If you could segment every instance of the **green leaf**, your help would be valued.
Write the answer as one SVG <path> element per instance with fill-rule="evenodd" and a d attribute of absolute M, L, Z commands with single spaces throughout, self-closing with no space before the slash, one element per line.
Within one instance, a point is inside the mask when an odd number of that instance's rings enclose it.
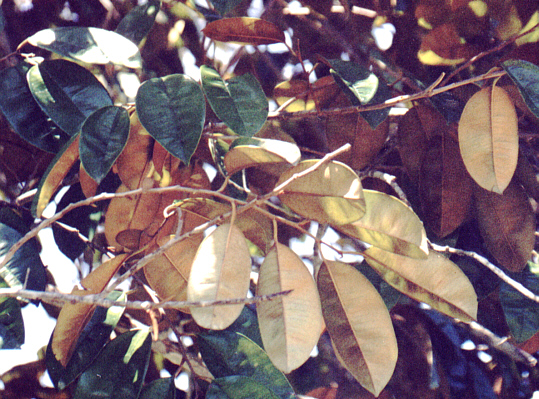
<path fill-rule="evenodd" d="M 98 183 L 102 181 L 110 170 L 125 146 L 129 133 L 130 123 L 128 111 L 122 107 L 112 106 L 108 106 L 99 109 L 91 114 L 82 125 L 79 146 L 79 152 L 81 161 L 84 168 L 91 177 Z"/>
<path fill-rule="evenodd" d="M 56 53 L 67 58 L 86 63 L 101 64 L 108 64 L 110 63 L 123 66 L 130 68 L 141 68 L 141 57 L 137 46 L 128 39 L 117 33 L 98 28 L 90 27 L 62 27 L 58 28 L 41 30 L 26 40 L 31 44 Z"/>
<path fill-rule="evenodd" d="M 238 5 L 243 1 L 241 0 L 211 0 L 211 2 L 215 9 L 222 15 L 224 15 L 231 11 Z"/>
<path fill-rule="evenodd" d="M 252 378 L 240 375 L 232 376 L 217 378 L 213 381 L 208 390 L 206 397 L 206 399 L 278 399 L 279 397 L 274 394 L 270 389 L 270 388 L 257 381 Z"/>
<path fill-rule="evenodd" d="M 539 67 L 529 62 L 521 60 L 509 60 L 502 63 L 502 66 L 514 82 L 522 96 L 526 104 L 532 113 L 539 118 Z"/>
<path fill-rule="evenodd" d="M 136 106 L 139 119 L 144 128 L 168 151 L 187 165 L 197 146 L 202 133 L 205 116 L 205 100 L 200 86 L 193 80 L 185 75 L 175 74 L 160 78 L 154 78 L 147 81 L 140 86 L 136 98 Z"/>
<path fill-rule="evenodd" d="M 241 334 L 252 340 L 254 343 L 261 347 L 263 346 L 259 328 L 258 324 L 258 320 L 256 312 L 247 306 L 245 306 L 242 311 L 239 317 L 228 327 L 223 331 L 227 331 Z"/>
<path fill-rule="evenodd" d="M 527 340 L 539 331 L 539 305 L 531 300 L 526 298 L 506 283 L 502 282 L 500 289 L 500 300 L 505 316 L 508 325 L 512 334 L 519 343 Z M 522 284 L 527 288 L 534 292 L 539 292 L 539 265 L 532 262 L 528 262 L 527 266 L 521 273 L 510 273 L 510 277 Z"/>
<path fill-rule="evenodd" d="M 99 356 L 85 372 L 80 377 L 73 398 L 78 399 L 135 399 L 139 396 L 148 366 L 151 352 L 151 336 L 148 330 L 128 331 L 119 336 L 108 344 Z"/>
<path fill-rule="evenodd" d="M 103 348 L 110 340 L 110 335 L 115 328 L 123 313 L 126 308 L 119 306 L 114 306 L 109 308 L 97 307 L 88 323 L 79 337 L 72 356 L 65 368 L 56 358 L 52 350 L 52 334 L 46 352 L 45 359 L 50 378 L 57 389 L 63 389 L 74 381 L 81 373 L 87 369 L 100 353 Z M 107 296 L 107 299 L 120 301 L 124 301 L 127 297 L 126 293 L 119 291 L 114 291 Z"/>
<path fill-rule="evenodd" d="M 50 60 L 34 66 L 28 71 L 27 78 L 30 89 L 35 99 L 47 115 L 60 127 L 71 136 L 77 134 L 86 118 L 93 112 L 102 107 L 112 105 L 112 100 L 107 91 L 94 75 L 84 68 L 74 63 L 64 60 Z"/>
<path fill-rule="evenodd" d="M 176 399 L 176 390 L 173 377 L 168 378 L 163 378 L 152 381 L 150 384 L 144 386 L 141 392 L 139 399 Z"/>
<path fill-rule="evenodd" d="M 25 338 L 24 322 L 23 321 L 20 304 L 15 298 L 2 297 L 0 300 L 0 349 L 19 349 L 24 342 Z M 8 288 L 8 285 L 0 278 L 0 288 Z"/>
<path fill-rule="evenodd" d="M 15 132 L 25 140 L 35 146 L 45 151 L 56 153 L 63 145 L 67 140 L 68 135 L 53 124 L 35 101 L 29 88 L 26 76 L 27 70 L 21 65 L 0 70 L 0 109 Z"/>
<path fill-rule="evenodd" d="M 148 33 L 152 27 L 158 12 L 161 6 L 161 1 L 157 0 L 151 0 L 142 5 L 136 6 L 121 20 L 115 31 L 117 33 L 129 39 L 138 45 Z"/>
<path fill-rule="evenodd" d="M 242 136 L 252 136 L 259 131 L 265 122 L 268 114 L 268 103 L 265 94 L 256 78 L 249 73 L 231 78 L 225 81 L 220 76 L 213 68 L 206 66 L 202 66 L 200 70 L 201 72 L 202 86 L 207 97 L 209 103 L 216 115 L 229 127 L 235 132 Z"/>
<path fill-rule="evenodd" d="M 262 348 L 242 334 L 225 331 L 212 331 L 201 335 L 200 333 L 198 342 L 203 359 L 211 373 L 217 378 L 239 375 L 252 378 L 253 380 L 270 388 L 273 393 L 279 398 L 283 399 L 288 398 L 295 398 L 294 392 L 290 384 L 282 372 L 279 371 L 271 362 L 269 358 Z"/>

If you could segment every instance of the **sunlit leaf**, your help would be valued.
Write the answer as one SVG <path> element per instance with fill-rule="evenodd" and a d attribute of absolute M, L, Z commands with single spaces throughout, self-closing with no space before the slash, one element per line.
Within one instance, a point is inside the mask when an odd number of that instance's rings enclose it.
<path fill-rule="evenodd" d="M 235 226 L 227 223 L 220 226 L 204 239 L 197 251 L 189 278 L 187 292 L 187 296 L 189 301 L 221 300 L 245 297 L 249 286 L 251 266 L 251 260 L 248 247 L 244 237 L 240 230 Z M 227 327 L 238 317 L 244 305 L 230 305 L 206 307 L 191 307 L 191 313 L 199 326 L 210 329 L 223 329 Z"/>
<path fill-rule="evenodd" d="M 440 66 L 445 65 L 457 65 L 462 63 L 467 59 L 472 57 L 477 50 L 471 44 L 461 40 L 458 29 L 455 23 L 447 22 L 436 27 L 422 37 L 421 46 L 417 54 L 418 58 L 423 64 L 430 65 L 436 65 Z"/>
<path fill-rule="evenodd" d="M 464 321 L 470 321 L 477 318 L 477 297 L 473 287 L 460 268 L 447 258 L 433 251 L 429 253 L 428 259 L 416 259 L 399 255 L 374 247 L 370 247 L 363 253 L 368 264 L 376 270 L 385 281 L 404 294 L 418 301 L 426 303 L 435 309 L 452 317 L 458 318 Z"/>
<path fill-rule="evenodd" d="M 332 341 L 344 367 L 356 378 L 365 389 L 377 396 L 386 385 L 393 374 L 397 359 L 397 342 L 389 313 L 382 299 L 376 290 L 366 278 L 352 266 L 337 262 L 323 261 L 317 277 L 317 283 L 320 294 L 324 319 Z"/>
<path fill-rule="evenodd" d="M 539 30 L 537 29 L 537 25 L 539 22 L 539 11 L 535 11 L 530 18 L 524 27 L 520 30 L 519 35 L 525 32 L 531 32 L 523 36 L 519 37 L 514 42 L 519 46 L 523 45 L 527 43 L 533 43 L 539 41 Z"/>
<path fill-rule="evenodd" d="M 460 150 L 466 168 L 474 180 L 484 189 L 501 194 L 509 184 L 516 168 L 518 157 L 518 126 L 515 108 L 507 93 L 501 88 L 495 86 L 484 88 L 473 96 L 466 105 L 459 122 L 458 133 Z"/>
<path fill-rule="evenodd" d="M 270 389 L 270 388 L 250 377 L 241 375 L 216 378 L 211 384 L 206 395 L 206 399 L 279 399 Z"/>
<path fill-rule="evenodd" d="M 303 364 L 309 357 L 312 350 L 317 343 L 322 329 L 322 315 L 316 285 L 309 271 L 303 262 L 291 249 L 277 242 L 267 255 L 260 268 L 257 290 L 257 295 L 266 295 L 288 290 L 294 290 L 289 295 L 269 301 L 257 303 L 258 318 L 260 330 L 265 350 L 275 366 L 285 373 L 289 373 Z"/>
<path fill-rule="evenodd" d="M 188 165 L 200 139 L 205 118 L 205 101 L 200 85 L 186 75 L 175 74 L 160 78 L 152 78 L 141 85 L 136 96 L 136 106 L 139 120 L 146 130 L 168 151 Z"/>
<path fill-rule="evenodd" d="M 288 206 L 295 212 L 307 218 L 334 225 L 341 225 L 351 223 L 362 217 L 365 212 L 365 202 L 359 178 L 354 171 L 340 162 L 332 161 L 322 165 L 313 171 L 297 178 L 285 187 L 279 197 L 284 204 Z M 300 174 L 315 164 L 318 160 L 306 160 L 282 174 L 276 185 L 277 187 L 296 174 Z"/>
<path fill-rule="evenodd" d="M 253 75 L 248 73 L 225 80 L 212 68 L 205 66 L 201 66 L 201 74 L 202 86 L 210 105 L 217 116 L 238 135 L 250 137 L 259 131 L 265 122 L 268 114 L 268 102 L 260 84 Z"/>
<path fill-rule="evenodd" d="M 474 191 L 476 216 L 485 246 L 499 263 L 505 268 L 514 272 L 518 272 L 524 269 L 531 256 L 535 242 L 536 219 L 524 189 L 513 181 L 501 195 L 476 187 Z"/>
<path fill-rule="evenodd" d="M 81 162 L 84 168 L 93 179 L 98 183 L 103 180 L 122 151 L 128 138 L 130 123 L 127 111 L 123 108 L 115 106 L 110 106 L 101 108 L 90 115 L 82 125 L 79 144 L 79 151 Z"/>
<path fill-rule="evenodd" d="M 0 300 L 0 349 L 19 349 L 25 340 L 25 333 L 24 322 L 22 316 L 20 304 L 16 298 L 1 297 Z M 0 288 L 9 288 L 9 286 L 0 278 Z"/>
<path fill-rule="evenodd" d="M 275 87 L 273 92 L 275 100 L 279 106 L 283 106 L 288 101 L 293 98 L 296 99 L 284 108 L 289 112 L 305 111 L 315 109 L 315 103 L 313 99 L 309 94 L 309 84 L 306 80 L 294 79 L 293 80 L 282 82 Z"/>
<path fill-rule="evenodd" d="M 41 30 L 26 40 L 31 44 L 56 53 L 68 58 L 86 63 L 103 64 L 108 64 L 110 63 L 120 65 L 130 68 L 141 68 L 141 57 L 137 46 L 128 39 L 117 33 L 94 27 L 61 27 L 57 28 Z"/>
<path fill-rule="evenodd" d="M 529 62 L 521 60 L 509 60 L 502 63 L 502 65 L 517 87 L 527 106 L 533 114 L 539 118 L 539 67 Z"/>
<path fill-rule="evenodd" d="M 209 23 L 202 31 L 206 36 L 215 41 L 232 42 L 243 44 L 259 45 L 277 43 L 285 43 L 285 38 L 284 34 L 277 26 L 270 22 L 258 18 L 242 17 L 236 17 L 234 18 L 225 18 Z"/>
<path fill-rule="evenodd" d="M 428 251 L 426 232 L 420 219 L 407 205 L 395 197 L 373 190 L 363 190 L 366 212 L 364 216 L 354 223 L 334 227 L 339 231 L 385 250 L 399 254 L 416 258 L 426 258 Z"/>
<path fill-rule="evenodd" d="M 176 390 L 173 376 L 168 378 L 160 378 L 151 382 L 143 387 L 140 395 L 139 399 L 176 399 Z"/>
<path fill-rule="evenodd" d="M 138 45 L 148 33 L 152 27 L 162 2 L 158 0 L 150 0 L 144 4 L 133 7 L 125 17 L 121 20 L 116 29 L 115 32 L 129 39 Z"/>

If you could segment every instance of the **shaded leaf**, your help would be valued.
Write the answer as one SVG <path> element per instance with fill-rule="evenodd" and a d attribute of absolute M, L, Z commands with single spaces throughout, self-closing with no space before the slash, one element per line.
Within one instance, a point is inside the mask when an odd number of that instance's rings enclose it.
<path fill-rule="evenodd" d="M 64 60 L 50 60 L 34 66 L 29 70 L 27 76 L 29 87 L 35 99 L 44 111 L 59 127 L 72 136 L 79 133 L 81 127 L 86 118 L 95 111 L 102 107 L 112 105 L 112 101 L 106 89 L 91 72 L 75 63 Z"/>
<path fill-rule="evenodd" d="M 519 60 L 509 60 L 502 63 L 502 65 L 517 87 L 527 106 L 533 114 L 539 118 L 539 67 L 527 61 Z"/>
<path fill-rule="evenodd" d="M 420 302 L 426 303 L 435 309 L 447 315 L 466 321 L 476 320 L 478 303 L 474 288 L 460 268 L 447 258 L 433 251 L 429 253 L 428 259 L 424 260 L 402 256 L 374 247 L 370 247 L 363 253 L 368 264 L 376 270 L 385 281 L 404 294 Z"/>
<path fill-rule="evenodd" d="M 252 308 L 246 305 L 242 310 L 242 311 L 239 317 L 228 327 L 224 331 L 239 333 L 245 336 L 250 339 L 256 344 L 261 347 L 263 346 L 258 324 L 258 320 L 256 311 Z"/>
<path fill-rule="evenodd" d="M 257 289 L 257 295 L 266 295 L 288 290 L 293 290 L 290 294 L 270 301 L 257 303 L 257 308 L 260 331 L 266 352 L 276 367 L 285 373 L 289 373 L 300 366 L 308 359 L 320 336 L 323 324 L 319 298 L 316 285 L 309 271 L 303 262 L 291 249 L 277 242 L 267 255 L 260 268 Z"/>
<path fill-rule="evenodd" d="M 271 399 L 279 399 L 269 388 L 252 378 L 241 375 L 217 378 L 215 379 L 210 386 L 206 395 L 206 399 Z"/>
<path fill-rule="evenodd" d="M 148 384 L 143 387 L 139 399 L 176 399 L 176 390 L 173 377 L 168 378 L 162 378 L 155 380 Z"/>
<path fill-rule="evenodd" d="M 160 78 L 153 78 L 141 84 L 136 97 L 136 106 L 139 120 L 146 130 L 168 151 L 188 165 L 200 139 L 205 118 L 205 100 L 200 86 L 193 80 L 185 75 L 175 74 Z"/>
<path fill-rule="evenodd" d="M 285 43 L 285 37 L 283 32 L 275 25 L 270 22 L 261 19 L 248 17 L 236 17 L 234 18 L 225 18 L 209 23 L 202 31 L 206 36 L 215 41 L 232 42 L 243 44 L 262 45 L 276 43 Z"/>
<path fill-rule="evenodd" d="M 273 93 L 276 102 L 279 106 L 283 106 L 288 101 L 293 98 L 295 98 L 295 100 L 287 105 L 285 109 L 289 112 L 293 112 L 311 110 L 315 109 L 315 103 L 309 91 L 310 89 L 310 85 L 308 81 L 299 79 L 293 79 L 291 80 L 282 82 L 275 86 Z"/>
<path fill-rule="evenodd" d="M 141 42 L 151 29 L 161 6 L 161 2 L 158 0 L 150 0 L 144 4 L 133 7 L 125 17 L 121 20 L 116 29 L 115 32 L 129 39 L 137 45 Z"/>
<path fill-rule="evenodd" d="M 513 181 L 501 195 L 474 186 L 474 192 L 476 216 L 482 237 L 488 250 L 503 267 L 513 272 L 518 272 L 524 269 L 531 256 L 535 241 L 536 219 L 524 189 Z"/>
<path fill-rule="evenodd" d="M 141 68 L 141 57 L 137 46 L 128 39 L 117 33 L 98 28 L 90 27 L 60 27 L 58 28 L 41 30 L 27 39 L 30 44 L 56 53 L 68 58 L 86 63 L 103 64 L 111 64 L 121 65 L 130 68 Z"/>
<path fill-rule="evenodd" d="M 24 322 L 22 316 L 20 304 L 16 298 L 1 297 L 0 300 L 0 349 L 19 349 L 25 340 L 25 333 Z M 0 288 L 9 288 L 9 286 L 0 278 Z"/>
<path fill-rule="evenodd" d="M 220 226 L 205 238 L 199 247 L 193 262 L 187 289 L 188 301 L 221 300 L 245 297 L 249 287 L 251 264 L 251 260 L 248 247 L 244 237 L 240 230 L 235 226 L 227 223 Z M 223 329 L 227 327 L 238 317 L 242 310 L 243 304 L 231 305 L 204 307 L 192 307 L 191 312 L 195 321 L 202 327 L 210 329 Z"/>
<path fill-rule="evenodd" d="M 399 254 L 416 258 L 424 259 L 428 253 L 426 232 L 420 219 L 407 205 L 395 197 L 373 190 L 363 190 L 366 213 L 362 218 L 351 224 L 335 226 L 336 229 L 343 233 L 385 250 Z"/>
<path fill-rule="evenodd" d="M 387 384 L 393 373 L 397 359 L 397 342 L 389 313 L 382 299 L 374 287 L 362 274 L 352 267 L 340 262 L 323 261 L 317 277 L 317 283 L 320 295 L 324 320 L 334 346 L 344 367 L 352 374 L 365 389 L 377 396 Z"/>
<path fill-rule="evenodd" d="M 484 189 L 501 194 L 509 184 L 516 168 L 518 157 L 518 128 L 517 117 L 514 105 L 504 90 L 495 86 L 485 88 L 474 95 L 466 104 L 459 123 L 458 132 L 460 150 L 466 168 L 474 180 Z"/>
<path fill-rule="evenodd" d="M 218 12 L 222 15 L 224 15 L 230 11 L 232 11 L 236 6 L 240 4 L 242 0 L 211 0 L 212 5 L 213 5 Z"/>
<path fill-rule="evenodd" d="M 307 218 L 334 225 L 341 225 L 351 223 L 362 217 L 365 212 L 365 202 L 359 178 L 354 171 L 347 166 L 339 162 L 331 161 L 319 167 L 315 170 L 294 180 L 283 189 L 279 197 L 284 204 L 288 206 L 295 212 Z M 283 183 L 294 175 L 299 174 L 316 164 L 317 160 L 306 160 L 282 174 L 276 186 Z"/>
<path fill-rule="evenodd" d="M 130 122 L 128 112 L 123 108 L 115 106 L 108 106 L 99 109 L 91 114 L 82 125 L 79 144 L 79 152 L 82 165 L 89 175 L 98 183 L 102 181 L 110 170 L 123 149 L 128 138 L 130 127 Z"/>
<path fill-rule="evenodd" d="M 252 136 L 259 131 L 265 122 L 268 114 L 268 102 L 264 92 L 258 81 L 253 75 L 249 73 L 233 77 L 225 81 L 221 77 L 213 68 L 206 66 L 202 66 L 200 70 L 201 74 L 202 87 L 205 93 L 211 107 L 217 116 L 229 127 L 236 133 L 241 136 Z"/>

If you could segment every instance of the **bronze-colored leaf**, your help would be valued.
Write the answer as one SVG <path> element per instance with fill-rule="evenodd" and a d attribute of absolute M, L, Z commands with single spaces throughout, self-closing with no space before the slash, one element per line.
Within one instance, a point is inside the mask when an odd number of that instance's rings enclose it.
<path fill-rule="evenodd" d="M 285 38 L 284 33 L 275 25 L 270 22 L 261 19 L 248 17 L 237 17 L 233 18 L 225 18 L 211 22 L 205 27 L 202 31 L 206 36 L 215 41 L 232 42 L 243 44 L 262 45 L 276 43 L 285 43 Z"/>

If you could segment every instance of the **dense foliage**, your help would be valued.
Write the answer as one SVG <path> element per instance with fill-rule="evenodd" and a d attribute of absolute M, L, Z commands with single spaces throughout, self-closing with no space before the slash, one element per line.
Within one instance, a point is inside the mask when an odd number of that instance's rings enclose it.
<path fill-rule="evenodd" d="M 535 246 L 537 204 L 539 200 L 539 3 L 534 0 L 405 0 L 205 1 L 60 1 L 32 0 L 2 2 L 2 68 L 0 72 L 1 149 L 0 176 L 0 349 L 18 349 L 25 341 L 22 305 L 43 302 L 57 324 L 41 361 L 17 367 L 2 376 L 5 398 L 294 398 L 303 395 L 318 398 L 529 398 L 539 387 L 536 353 L 539 349 L 539 267 Z M 54 277 L 41 262 L 38 233 L 51 226 L 59 251 L 81 266 L 80 281 L 69 294 L 58 291 Z M 182 373 L 190 380 L 186 391 L 177 390 L 173 379 Z M 55 388 L 42 387 L 37 379 L 47 370 Z"/>

